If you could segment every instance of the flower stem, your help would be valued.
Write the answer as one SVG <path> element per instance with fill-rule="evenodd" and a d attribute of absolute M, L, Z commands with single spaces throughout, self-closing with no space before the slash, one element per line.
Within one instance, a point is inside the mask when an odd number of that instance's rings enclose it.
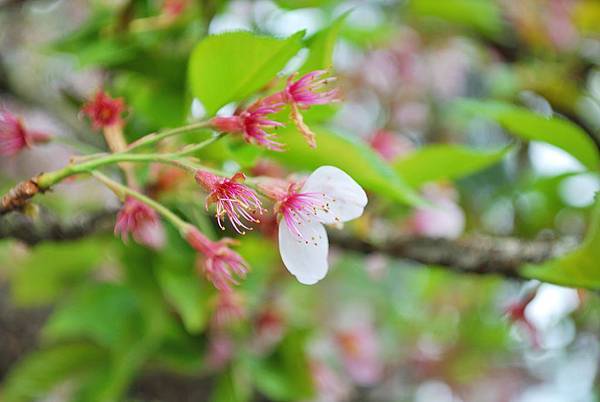
<path fill-rule="evenodd" d="M 105 175 L 97 171 L 91 172 L 91 174 L 119 196 L 127 195 L 137 199 L 154 209 L 183 233 L 191 225 L 183 220 L 165 206 L 141 193 L 111 179 Z"/>
<path fill-rule="evenodd" d="M 147 135 L 130 144 L 126 150 L 129 151 L 136 149 L 140 147 L 153 144 L 158 142 L 166 138 L 177 135 L 193 132 L 210 126 L 210 121 L 207 120 L 172 129 L 170 129 L 150 134 Z"/>

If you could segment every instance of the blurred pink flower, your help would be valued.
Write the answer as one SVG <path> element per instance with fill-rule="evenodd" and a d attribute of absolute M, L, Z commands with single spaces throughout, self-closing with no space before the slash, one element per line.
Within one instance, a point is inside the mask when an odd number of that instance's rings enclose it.
<path fill-rule="evenodd" d="M 268 306 L 260 312 L 256 318 L 255 325 L 256 336 L 254 342 L 254 346 L 260 354 L 269 350 L 282 339 L 285 328 L 285 323 L 284 318 L 280 311 L 271 306 Z"/>
<path fill-rule="evenodd" d="M 537 348 L 541 346 L 539 333 L 537 329 L 526 316 L 526 309 L 536 296 L 537 292 L 534 290 L 525 295 L 526 296 L 512 303 L 505 309 L 505 313 L 510 322 L 522 326 L 527 332 L 533 346 Z"/>
<path fill-rule="evenodd" d="M 232 116 L 224 117 L 214 117 L 211 121 L 213 128 L 219 132 L 234 133 L 240 133 L 246 142 L 260 146 L 275 151 L 283 151 L 283 144 L 272 140 L 276 136 L 271 133 L 266 133 L 266 129 L 274 128 L 283 126 L 282 123 L 268 119 L 268 115 L 279 112 L 284 103 L 278 102 L 268 101 L 264 99 L 260 99 L 246 109 Z"/>
<path fill-rule="evenodd" d="M 399 157 L 412 151 L 414 147 L 410 141 L 403 136 L 397 135 L 389 131 L 381 129 L 381 130 L 376 131 L 369 141 L 372 148 L 386 161 L 391 162 L 395 160 Z"/>
<path fill-rule="evenodd" d="M 198 260 L 198 269 L 202 271 L 208 280 L 220 291 L 231 291 L 231 286 L 237 284 L 234 274 L 239 277 L 244 278 L 249 269 L 248 265 L 242 257 L 229 248 L 229 246 L 236 243 L 233 239 L 225 238 L 214 243 L 194 227 L 190 227 L 186 234 L 186 239 L 190 245 L 202 255 Z"/>
<path fill-rule="evenodd" d="M 130 233 L 135 241 L 154 249 L 159 249 L 163 247 L 165 242 L 165 236 L 164 229 L 157 213 L 151 208 L 142 202 L 132 197 L 127 197 L 123 206 L 118 213 L 114 230 L 115 234 L 120 236 L 126 242 Z"/>
<path fill-rule="evenodd" d="M 162 13 L 170 17 L 176 17 L 182 14 L 189 5 L 189 0 L 165 0 L 162 7 Z"/>
<path fill-rule="evenodd" d="M 123 122 L 121 116 L 125 107 L 124 101 L 120 98 L 114 99 L 102 90 L 100 90 L 95 93 L 94 97 L 85 104 L 82 108 L 82 112 L 89 117 L 95 129 L 100 129 L 115 126 L 120 126 Z"/>
<path fill-rule="evenodd" d="M 558 49 L 565 50 L 576 50 L 572 48 L 577 44 L 579 37 L 577 30 L 572 21 L 572 10 L 574 3 L 573 1 L 565 0 L 550 0 L 545 15 L 547 33 L 551 41 Z"/>
<path fill-rule="evenodd" d="M 338 374 L 325 364 L 319 361 L 313 360 L 310 363 L 311 374 L 317 391 L 317 401 L 328 402 L 333 402 L 344 401 L 350 396 L 351 390 L 350 385 L 341 378 Z"/>
<path fill-rule="evenodd" d="M 418 235 L 430 237 L 453 238 L 457 238 L 463 233 L 465 226 L 465 219 L 464 212 L 454 200 L 455 195 L 453 189 L 445 189 L 441 187 L 429 185 L 424 190 L 424 197 L 431 202 L 433 206 L 420 207 L 414 210 L 407 223 L 410 232 Z"/>
<path fill-rule="evenodd" d="M 253 214 L 262 213 L 262 205 L 255 192 L 241 183 L 245 180 L 245 176 L 242 172 L 237 173 L 230 178 L 226 178 L 215 175 L 209 172 L 198 170 L 195 175 L 196 180 L 209 194 L 206 200 L 205 206 L 208 211 L 210 203 L 216 203 L 217 207 L 216 216 L 220 228 L 224 230 L 225 228 L 222 221 L 224 216 L 228 217 L 234 229 L 240 234 L 244 234 L 246 230 L 253 230 L 243 222 L 259 223 L 259 220 L 253 216 Z"/>
<path fill-rule="evenodd" d="M 383 374 L 383 364 L 381 360 L 378 342 L 373 328 L 369 325 L 364 325 L 347 331 L 341 331 L 336 334 L 336 340 L 340 348 L 345 368 L 349 375 L 357 384 L 365 386 L 373 385 L 381 379 Z"/>
<path fill-rule="evenodd" d="M 229 335 L 220 331 L 218 331 L 211 334 L 208 345 L 206 356 L 207 365 L 213 369 L 218 370 L 222 369 L 231 359 L 233 357 L 234 343 Z"/>
<path fill-rule="evenodd" d="M 35 144 L 44 143 L 50 141 L 50 136 L 40 132 L 27 130 L 20 119 L 19 119 L 11 113 L 0 106 L 0 156 L 7 157 L 13 156 L 25 149 L 30 147 Z"/>
<path fill-rule="evenodd" d="M 231 325 L 243 319 L 245 315 L 244 305 L 241 296 L 231 290 L 224 291 L 221 291 L 217 296 L 217 304 L 212 319 L 212 323 L 215 328 L 221 329 Z"/>

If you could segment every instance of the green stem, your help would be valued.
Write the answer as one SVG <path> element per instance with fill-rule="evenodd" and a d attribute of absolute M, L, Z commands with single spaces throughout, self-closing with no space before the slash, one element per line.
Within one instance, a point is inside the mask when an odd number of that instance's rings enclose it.
<path fill-rule="evenodd" d="M 210 126 L 210 122 L 211 121 L 207 120 L 172 129 L 165 130 L 160 132 L 149 134 L 130 144 L 126 151 L 130 151 L 140 147 L 156 143 L 166 138 L 177 135 L 193 132 Z"/>
<path fill-rule="evenodd" d="M 170 210 L 158 202 L 139 192 L 128 187 L 109 178 L 100 172 L 95 171 L 91 173 L 95 177 L 118 195 L 118 196 L 123 194 L 128 195 L 139 200 L 154 209 L 183 233 L 189 227 L 189 223 L 186 222 L 179 217 Z"/>

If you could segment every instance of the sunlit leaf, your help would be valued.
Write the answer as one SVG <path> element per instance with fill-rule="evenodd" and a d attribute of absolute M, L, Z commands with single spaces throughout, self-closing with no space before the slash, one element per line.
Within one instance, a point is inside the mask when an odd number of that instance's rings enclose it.
<path fill-rule="evenodd" d="M 451 180 L 460 178 L 486 168 L 500 161 L 512 148 L 506 148 L 495 151 L 484 151 L 472 149 L 461 145 L 451 145 L 437 144 L 426 146 L 396 161 L 393 165 L 397 172 L 410 184 L 416 187 L 428 182 L 445 179 Z"/>
<path fill-rule="evenodd" d="M 527 264 L 520 271 L 522 275 L 530 278 L 565 286 L 579 287 L 597 290 L 600 288 L 600 196 L 596 195 L 595 203 L 587 234 L 582 244 L 575 250 L 570 252 L 563 256 L 538 264 Z"/>
<path fill-rule="evenodd" d="M 304 35 L 303 31 L 295 34 L 286 39 L 279 39 L 271 37 L 257 35 L 250 32 L 233 32 L 210 36 L 200 42 L 193 51 L 189 64 L 189 73 L 190 87 L 192 94 L 202 102 L 208 114 L 212 115 L 221 107 L 233 101 L 241 100 L 257 91 L 269 83 L 286 64 L 301 48 L 301 39 Z"/>
<path fill-rule="evenodd" d="M 459 103 L 459 108 L 477 116 L 483 116 L 495 120 L 509 132 L 514 135 L 529 141 L 542 141 L 560 148 L 569 153 L 581 162 L 588 169 L 594 171 L 600 169 L 600 158 L 596 147 L 593 141 L 580 127 L 569 121 L 559 117 L 545 117 L 527 109 L 503 103 L 491 101 L 476 101 L 466 100 Z"/>
<path fill-rule="evenodd" d="M 16 303 L 29 306 L 40 305 L 53 301 L 64 289 L 76 284 L 92 269 L 100 262 L 105 251 L 102 243 L 97 240 L 90 239 L 85 241 L 58 243 L 46 243 L 33 248 L 30 255 L 21 263 L 13 276 L 11 290 Z"/>
<path fill-rule="evenodd" d="M 0 395 L 0 399 L 5 402 L 27 402 L 35 400 L 41 400 L 47 397 L 55 387 L 68 380 L 71 384 L 76 385 L 93 370 L 100 366 L 107 365 L 107 356 L 104 350 L 90 344 L 78 343 L 76 344 L 65 344 L 32 353 L 14 367 L 9 376 L 4 382 Z"/>
<path fill-rule="evenodd" d="M 435 17 L 453 24 L 480 32 L 486 35 L 496 37 L 502 33 L 503 26 L 502 11 L 498 5 L 493 0 L 446 0 L 442 1 L 434 0 L 414 0 L 409 3 L 409 9 L 413 15 L 422 16 Z"/>
<path fill-rule="evenodd" d="M 317 135 L 317 148 L 313 149 L 308 146 L 302 136 L 294 129 L 290 128 L 280 131 L 282 142 L 286 144 L 286 152 L 270 152 L 270 156 L 290 167 L 303 170 L 312 170 L 324 165 L 330 165 L 335 166 L 345 171 L 367 190 L 374 192 L 381 196 L 396 201 L 409 204 L 421 204 L 421 199 L 414 189 L 410 186 L 386 163 L 372 150 L 364 143 L 359 140 L 340 135 L 319 127 L 311 127 Z"/>
<path fill-rule="evenodd" d="M 43 331 L 44 337 L 51 341 L 82 338 L 93 340 L 99 344 L 108 347 L 116 345 L 118 341 L 126 337 L 131 333 L 135 333 L 134 327 L 140 327 L 141 323 L 137 303 L 133 294 L 127 287 L 121 285 L 106 283 L 96 283 L 82 286 L 70 297 L 52 314 Z"/>

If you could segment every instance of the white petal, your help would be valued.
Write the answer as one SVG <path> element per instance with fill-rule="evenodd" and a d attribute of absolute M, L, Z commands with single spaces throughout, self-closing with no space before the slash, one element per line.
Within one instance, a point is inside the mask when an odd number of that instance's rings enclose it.
<path fill-rule="evenodd" d="M 324 278 L 328 270 L 328 264 L 327 260 L 328 250 L 328 241 L 327 234 L 323 225 L 314 220 L 298 225 L 298 229 L 302 236 L 301 238 L 290 231 L 285 221 L 281 221 L 279 225 L 279 244 L 280 254 L 286 267 L 301 283 L 309 285 L 315 283 Z"/>
<path fill-rule="evenodd" d="M 317 218 L 322 222 L 328 224 L 344 222 L 357 218 L 362 215 L 364 209 L 368 201 L 365 192 L 359 184 L 346 173 L 338 168 L 330 166 L 321 166 L 309 176 L 300 192 L 314 192 L 325 194 L 327 205 L 326 210 L 317 210 Z"/>

